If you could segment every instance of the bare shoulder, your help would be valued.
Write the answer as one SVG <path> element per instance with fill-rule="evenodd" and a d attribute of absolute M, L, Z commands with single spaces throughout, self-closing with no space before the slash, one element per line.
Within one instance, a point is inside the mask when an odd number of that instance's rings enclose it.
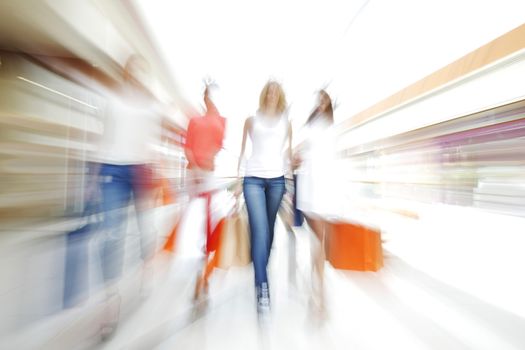
<path fill-rule="evenodd" d="M 248 116 L 250 117 L 246 118 L 244 126 L 246 130 L 247 129 L 248 129 L 252 127 L 253 121 L 253 116 Z"/>
<path fill-rule="evenodd" d="M 289 119 L 287 122 L 288 135 L 289 134 L 293 133 L 292 132 L 292 123 Z"/>

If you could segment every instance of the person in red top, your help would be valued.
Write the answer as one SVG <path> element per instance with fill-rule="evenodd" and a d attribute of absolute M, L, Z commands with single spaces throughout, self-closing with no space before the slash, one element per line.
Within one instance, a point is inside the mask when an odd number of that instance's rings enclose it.
<path fill-rule="evenodd" d="M 208 283 L 208 278 L 214 266 L 214 261 L 209 259 L 211 253 L 217 248 L 218 240 L 217 233 L 213 230 L 218 231 L 218 227 L 212 227 L 211 212 L 211 199 L 214 188 L 213 179 L 213 173 L 215 169 L 215 156 L 222 148 L 225 131 L 225 119 L 219 113 L 210 96 L 210 85 L 207 83 L 204 93 L 205 112 L 203 116 L 196 116 L 191 118 L 186 133 L 185 152 L 188 163 L 188 171 L 192 186 L 192 195 L 206 199 L 206 238 L 205 261 L 206 268 L 198 273 L 195 289 L 194 300 L 199 301 L 203 290 L 207 293 Z"/>
<path fill-rule="evenodd" d="M 214 172 L 214 161 L 215 155 L 221 150 L 223 141 L 225 128 L 225 119 L 219 113 L 216 107 L 210 97 L 209 88 L 207 85 L 204 94 L 204 102 L 206 107 L 206 111 L 204 115 L 191 118 L 187 130 L 185 146 L 185 152 L 189 163 L 187 169 L 200 170 L 207 172 Z"/>

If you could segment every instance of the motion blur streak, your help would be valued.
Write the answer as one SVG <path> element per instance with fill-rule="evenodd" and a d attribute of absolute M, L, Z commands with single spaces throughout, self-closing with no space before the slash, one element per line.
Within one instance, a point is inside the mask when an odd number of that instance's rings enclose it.
<path fill-rule="evenodd" d="M 525 281 L 523 277 L 525 234 L 525 32 L 523 0 L 440 2 L 344 0 L 301 2 L 269 0 L 255 4 L 240 1 L 68 0 L 0 0 L 0 349 L 525 349 Z M 282 113 L 293 129 L 290 164 L 286 163 L 285 193 L 278 214 L 268 268 L 269 289 L 259 288 L 267 314 L 257 313 L 248 217 L 241 184 L 245 165 L 239 156 L 245 120 L 257 112 L 261 88 L 270 80 L 278 83 L 288 103 Z M 189 121 L 210 112 L 221 120 L 215 138 L 189 135 Z M 296 190 L 307 165 L 324 176 L 304 187 L 320 196 L 303 196 Z M 312 136 L 307 119 L 316 114 L 330 120 Z M 325 212 L 299 212 L 298 197 L 307 208 L 325 208 Z M 203 131 L 212 124 L 204 119 L 193 120 Z M 189 167 L 187 147 L 198 160 Z"/>

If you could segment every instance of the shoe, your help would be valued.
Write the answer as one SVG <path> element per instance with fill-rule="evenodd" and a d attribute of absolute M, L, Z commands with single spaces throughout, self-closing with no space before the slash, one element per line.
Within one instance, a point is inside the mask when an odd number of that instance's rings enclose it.
<path fill-rule="evenodd" d="M 117 289 L 110 288 L 107 295 L 104 308 L 104 318 L 101 324 L 100 334 L 102 341 L 106 341 L 111 338 L 116 331 L 119 323 L 121 302 L 121 297 Z"/>
<path fill-rule="evenodd" d="M 194 292 L 193 299 L 194 302 L 198 302 L 208 298 L 209 290 L 209 281 L 199 276 L 197 279 L 195 286 Z"/>
<path fill-rule="evenodd" d="M 260 287 L 257 287 L 257 310 L 259 314 L 265 314 L 270 312 L 270 300 L 269 289 L 268 285 L 265 281 L 264 283 L 262 283 Z"/>
<path fill-rule="evenodd" d="M 100 339 L 104 342 L 105 342 L 111 339 L 115 333 L 117 328 L 118 323 L 104 323 L 101 325 L 100 334 Z"/>
<path fill-rule="evenodd" d="M 208 307 L 208 300 L 209 302 L 208 293 L 208 283 L 202 279 L 200 279 L 196 282 L 195 293 L 194 291 L 192 313 L 191 317 L 193 323 L 194 322 L 201 318 L 206 314 Z"/>
<path fill-rule="evenodd" d="M 310 321 L 312 325 L 321 326 L 328 320 L 327 310 L 326 309 L 324 299 L 321 298 L 311 297 L 308 303 L 308 312 Z"/>

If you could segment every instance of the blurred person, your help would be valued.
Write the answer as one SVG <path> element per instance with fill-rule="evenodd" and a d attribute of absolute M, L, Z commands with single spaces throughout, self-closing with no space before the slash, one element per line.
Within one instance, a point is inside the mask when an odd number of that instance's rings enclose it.
<path fill-rule="evenodd" d="M 147 82 L 150 66 L 142 56 L 134 55 L 127 60 L 124 69 L 123 84 L 117 89 L 116 94 L 109 102 L 104 123 L 104 130 L 96 157 L 99 163 L 99 177 L 103 218 L 100 247 L 102 274 L 111 308 L 104 329 L 109 332 L 113 331 L 118 321 L 120 306 L 120 295 L 116 284 L 123 274 L 125 240 L 127 229 L 129 205 L 132 200 L 134 205 L 139 231 L 141 257 L 143 261 L 143 288 L 146 279 L 151 275 L 151 263 L 155 248 L 155 230 L 146 212 L 153 207 L 153 169 L 158 157 L 153 147 L 160 143 L 162 118 L 158 112 L 153 98 L 145 86 Z"/>
<path fill-rule="evenodd" d="M 285 190 L 285 174 L 287 170 L 286 157 L 291 163 L 291 147 L 292 129 L 286 113 L 287 106 L 284 92 L 280 84 L 274 81 L 269 81 L 262 89 L 259 100 L 259 108 L 254 116 L 247 118 L 244 125 L 241 151 L 239 156 L 238 175 L 244 157 L 247 135 L 252 141 L 252 153 L 246 164 L 243 182 L 243 190 L 248 213 L 251 243 L 251 253 L 254 267 L 257 304 L 257 310 L 259 314 L 267 314 L 270 309 L 270 297 L 267 268 L 274 235 L 274 229 L 276 218 Z M 288 141 L 288 148 L 285 152 L 286 141 Z"/>
<path fill-rule="evenodd" d="M 153 100 L 144 85 L 149 68 L 148 64 L 141 56 L 133 55 L 127 61 L 123 71 L 123 84 L 114 85 L 104 117 L 102 137 L 94 142 L 99 148 L 87 156 L 91 159 L 86 164 L 84 196 L 83 225 L 77 229 L 67 233 L 64 291 L 64 308 L 73 307 L 87 299 L 89 284 L 89 273 L 88 269 L 89 245 L 92 234 L 102 229 L 100 240 L 102 277 L 107 287 L 112 287 L 121 274 L 124 252 L 124 234 L 126 229 L 127 207 L 133 197 L 141 234 L 142 256 L 145 261 L 150 260 L 154 243 L 150 224 L 146 222 L 143 213 L 151 205 L 149 195 L 151 189 L 153 154 L 151 150 L 152 144 L 160 138 L 159 120 L 153 106 Z"/>
<path fill-rule="evenodd" d="M 323 316 L 325 312 L 324 286 L 325 238 L 331 226 L 326 220 L 327 216 L 334 215 L 336 202 L 336 183 L 335 178 L 336 174 L 335 163 L 335 136 L 332 132 L 333 118 L 333 107 L 331 98 L 326 91 L 320 90 L 318 94 L 318 103 L 308 118 L 302 132 L 301 139 L 304 139 L 295 150 L 293 158 L 293 167 L 299 170 L 297 178 L 297 208 L 303 213 L 308 225 L 315 235 L 316 241 L 311 247 L 311 251 L 313 263 L 312 268 L 312 293 L 311 306 Z"/>
<path fill-rule="evenodd" d="M 213 193 L 217 186 L 214 180 L 215 161 L 215 157 L 222 148 L 225 131 L 226 119 L 221 116 L 211 97 L 211 89 L 217 87 L 206 81 L 204 95 L 205 113 L 201 116 L 195 116 L 190 119 L 186 134 L 186 140 L 184 148 L 188 164 L 187 168 L 189 181 L 190 195 L 194 198 L 204 198 L 206 201 L 206 212 L 205 216 L 206 224 L 206 242 L 204 250 L 204 258 L 203 265 L 198 273 L 195 286 L 194 297 L 194 302 L 200 302 L 202 298 L 208 292 L 208 279 L 213 269 L 212 253 L 215 249 L 218 238 L 214 232 L 214 226 L 212 220 L 212 199 Z"/>

